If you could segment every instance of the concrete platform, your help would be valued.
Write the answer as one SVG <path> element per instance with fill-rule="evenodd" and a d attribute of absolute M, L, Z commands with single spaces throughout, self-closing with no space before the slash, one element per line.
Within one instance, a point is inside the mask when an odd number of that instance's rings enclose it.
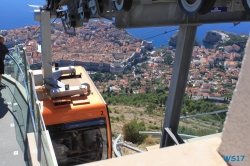
<path fill-rule="evenodd" d="M 147 152 L 130 155 L 118 158 L 115 158 L 99 162 L 90 163 L 85 166 L 91 165 L 100 166 L 108 166 L 112 165 L 127 166 L 133 165 L 134 166 L 164 166 L 166 165 L 173 166 L 227 166 L 227 164 L 220 155 L 217 150 L 221 142 L 221 138 L 215 137 L 214 138 L 210 138 L 180 145 L 176 146 L 173 146 L 156 150 L 149 151 Z"/>
<path fill-rule="evenodd" d="M 24 166 L 28 164 L 27 150 L 25 153 L 24 150 L 26 145 L 25 140 L 25 136 L 23 136 L 21 127 L 18 122 L 18 118 L 20 118 L 21 117 L 16 117 L 14 112 L 13 111 L 12 106 L 13 96 L 11 92 L 13 89 L 14 91 L 14 86 L 3 80 L 3 83 L 8 85 L 9 87 L 10 88 L 2 89 L 0 92 L 0 146 L 0 154 L 1 158 L 0 163 L 1 166 Z"/>

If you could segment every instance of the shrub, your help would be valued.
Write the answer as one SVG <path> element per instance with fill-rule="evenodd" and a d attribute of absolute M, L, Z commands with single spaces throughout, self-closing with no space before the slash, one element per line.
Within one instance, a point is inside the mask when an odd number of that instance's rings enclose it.
<path fill-rule="evenodd" d="M 121 120 L 125 120 L 125 116 L 123 114 L 120 116 Z"/>
<path fill-rule="evenodd" d="M 153 126 L 152 125 L 148 126 L 149 129 L 156 130 L 160 130 L 160 127 L 156 126 Z"/>
<path fill-rule="evenodd" d="M 121 119 L 117 116 L 116 119 L 118 121 Z"/>
<path fill-rule="evenodd" d="M 112 133 L 112 137 L 116 138 L 117 136 L 117 134 L 113 132 Z"/>
<path fill-rule="evenodd" d="M 112 111 L 109 107 L 108 109 L 108 112 L 111 113 L 112 113 Z"/>
<path fill-rule="evenodd" d="M 126 141 L 129 141 L 133 143 L 137 143 L 139 144 L 143 142 L 144 142 L 144 141 L 147 136 L 145 135 L 143 135 L 139 134 L 139 131 L 145 131 L 146 129 L 145 123 L 144 122 L 140 122 L 138 123 L 136 119 L 131 120 L 129 123 L 124 124 L 123 128 L 123 132 L 124 138 Z"/>
<path fill-rule="evenodd" d="M 156 140 L 150 136 L 147 138 L 146 139 L 146 143 L 149 144 L 155 144 Z"/>
<path fill-rule="evenodd" d="M 119 114 L 119 111 L 115 109 L 114 113 L 115 112 L 117 114 Z"/>

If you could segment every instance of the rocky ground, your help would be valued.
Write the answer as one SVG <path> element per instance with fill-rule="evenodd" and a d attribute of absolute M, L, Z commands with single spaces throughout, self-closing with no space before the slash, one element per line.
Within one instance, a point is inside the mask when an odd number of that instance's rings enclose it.
<path fill-rule="evenodd" d="M 126 106 L 122 105 L 110 105 L 109 108 L 111 110 L 110 114 L 111 124 L 112 134 L 113 140 L 115 140 L 119 134 L 123 134 L 122 132 L 122 128 L 124 124 L 130 122 L 133 118 L 137 118 L 139 122 L 143 120 L 146 125 L 147 129 L 147 131 L 161 131 L 161 127 L 163 123 L 164 117 L 164 112 L 159 110 L 155 110 L 152 115 L 149 115 L 149 114 L 145 112 L 145 108 L 143 107 Z M 187 119 L 185 120 L 181 120 L 179 124 L 181 126 L 185 126 L 196 130 L 200 129 L 204 129 L 213 130 L 218 132 L 218 131 L 221 126 L 221 124 L 220 124 L 215 121 L 203 121 L 199 119 Z M 133 144 L 129 142 L 127 142 L 129 145 L 140 148 L 142 150 L 146 150 L 146 147 L 158 144 L 160 143 L 160 139 L 152 138 L 149 136 L 143 144 L 139 145 Z M 127 149 L 124 149 L 125 156 L 126 155 L 135 153 L 137 153 Z M 122 141 L 124 141 L 123 139 L 122 137 Z"/>

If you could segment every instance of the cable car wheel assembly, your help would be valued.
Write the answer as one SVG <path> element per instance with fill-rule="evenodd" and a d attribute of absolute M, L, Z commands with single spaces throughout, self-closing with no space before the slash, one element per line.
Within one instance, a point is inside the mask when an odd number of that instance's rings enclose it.
<path fill-rule="evenodd" d="M 117 0 L 113 1 L 115 8 L 117 11 L 121 11 L 122 9 L 127 12 L 131 9 L 133 2 L 133 0 Z"/>
<path fill-rule="evenodd" d="M 216 0 L 178 0 L 178 3 L 183 12 L 188 15 L 193 15 L 197 13 L 197 12 L 202 15 L 206 14 L 211 11 L 212 8 L 215 3 Z"/>

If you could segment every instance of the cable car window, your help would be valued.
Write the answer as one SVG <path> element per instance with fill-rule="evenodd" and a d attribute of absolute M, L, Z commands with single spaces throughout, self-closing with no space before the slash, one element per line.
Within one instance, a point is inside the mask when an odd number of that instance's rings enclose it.
<path fill-rule="evenodd" d="M 107 139 L 106 122 L 104 118 L 96 119 L 88 121 L 84 121 L 72 123 L 58 125 L 46 126 L 47 130 L 49 130 L 52 141 L 53 146 L 59 166 L 64 166 L 82 164 L 102 160 L 107 159 Z"/>

